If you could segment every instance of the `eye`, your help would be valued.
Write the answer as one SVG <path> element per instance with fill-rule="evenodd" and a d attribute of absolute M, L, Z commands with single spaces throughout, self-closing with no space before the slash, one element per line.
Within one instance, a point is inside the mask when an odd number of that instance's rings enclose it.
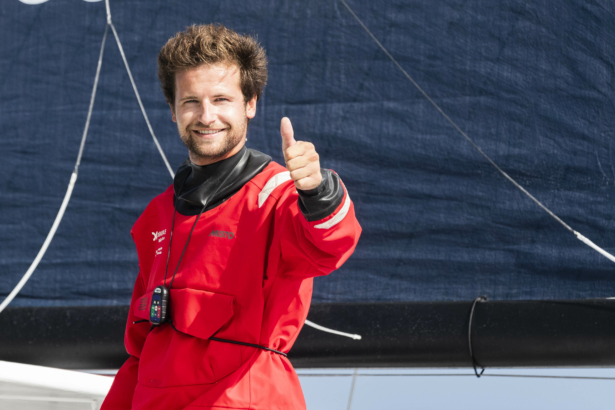
<path fill-rule="evenodd" d="M 228 101 L 228 98 L 223 97 L 220 97 L 216 98 L 216 101 Z"/>

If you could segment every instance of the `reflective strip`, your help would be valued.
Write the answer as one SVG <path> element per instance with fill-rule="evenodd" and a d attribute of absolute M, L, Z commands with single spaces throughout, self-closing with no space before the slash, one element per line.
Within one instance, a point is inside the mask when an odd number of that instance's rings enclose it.
<path fill-rule="evenodd" d="M 343 206 L 339 213 L 329 220 L 321 224 L 313 226 L 314 228 L 321 229 L 328 229 L 342 221 L 348 212 L 350 207 L 351 202 L 348 194 L 346 191 L 346 198 Z"/>
<path fill-rule="evenodd" d="M 270 179 L 269 179 L 261 192 L 259 193 L 258 198 L 259 208 L 261 207 L 272 192 L 279 186 L 287 181 L 291 180 L 290 172 L 287 171 L 277 174 Z"/>

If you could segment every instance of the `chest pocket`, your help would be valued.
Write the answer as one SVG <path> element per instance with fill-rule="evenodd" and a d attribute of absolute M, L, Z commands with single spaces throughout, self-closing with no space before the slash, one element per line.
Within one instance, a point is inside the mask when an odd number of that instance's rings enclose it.
<path fill-rule="evenodd" d="M 190 289 L 171 289 L 170 314 L 175 328 L 181 332 L 203 339 L 208 339 L 233 317 L 233 297 L 228 295 Z"/>
<path fill-rule="evenodd" d="M 139 367 L 139 382 L 151 387 L 165 387 L 213 383 L 240 367 L 241 359 L 239 346 L 213 342 L 207 340 L 226 325 L 233 318 L 234 300 L 233 296 L 194 289 L 170 289 L 170 303 L 168 315 L 175 329 L 168 324 L 159 325 L 149 333 L 142 350 Z M 136 316 L 147 320 L 152 293 L 151 292 L 136 301 L 133 311 Z M 225 332 L 235 333 L 226 326 Z M 139 309 L 147 305 L 147 309 Z"/>
<path fill-rule="evenodd" d="M 203 339 L 208 339 L 227 322 L 233 317 L 233 296 L 192 289 L 171 289 L 169 314 L 173 324 L 178 331 Z M 153 291 L 141 296 L 133 307 L 133 313 L 138 317 L 145 320 L 149 320 L 149 310 Z"/>

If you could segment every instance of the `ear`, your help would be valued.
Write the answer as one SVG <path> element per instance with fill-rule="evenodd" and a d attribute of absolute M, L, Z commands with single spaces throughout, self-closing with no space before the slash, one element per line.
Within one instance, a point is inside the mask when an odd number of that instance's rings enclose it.
<path fill-rule="evenodd" d="M 257 99 L 256 95 L 246 103 L 246 114 L 247 118 L 251 119 L 255 117 L 256 111 Z"/>
<path fill-rule="evenodd" d="M 177 122 L 176 116 L 175 113 L 174 106 L 171 104 L 169 104 L 169 106 L 171 110 L 172 116 L 172 120 L 173 122 Z"/>

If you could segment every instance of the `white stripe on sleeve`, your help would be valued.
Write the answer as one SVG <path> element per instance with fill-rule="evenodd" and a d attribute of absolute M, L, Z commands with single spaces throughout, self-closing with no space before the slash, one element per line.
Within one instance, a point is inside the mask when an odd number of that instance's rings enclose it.
<path fill-rule="evenodd" d="M 319 229 L 328 229 L 334 226 L 343 220 L 349 210 L 351 201 L 349 196 L 346 191 L 346 198 L 344 204 L 341 209 L 334 217 L 327 221 L 321 224 L 313 226 L 316 228 Z"/>

